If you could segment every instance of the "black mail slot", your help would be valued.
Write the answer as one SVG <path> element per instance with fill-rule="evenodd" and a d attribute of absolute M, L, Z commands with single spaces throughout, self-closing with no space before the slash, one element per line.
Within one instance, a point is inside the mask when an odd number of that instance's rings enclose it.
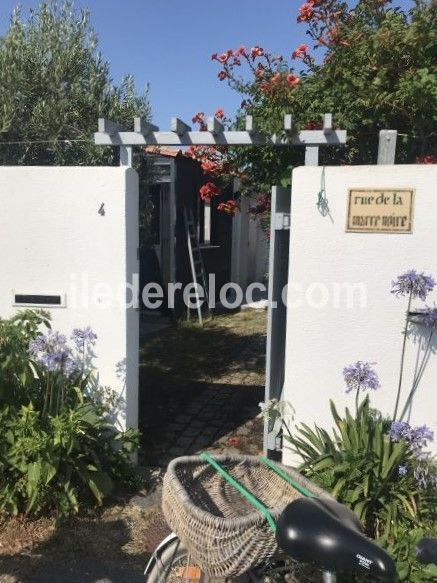
<path fill-rule="evenodd" d="M 23 294 L 15 294 L 15 304 L 21 304 L 44 305 L 61 305 L 61 295 L 45 295 Z"/>

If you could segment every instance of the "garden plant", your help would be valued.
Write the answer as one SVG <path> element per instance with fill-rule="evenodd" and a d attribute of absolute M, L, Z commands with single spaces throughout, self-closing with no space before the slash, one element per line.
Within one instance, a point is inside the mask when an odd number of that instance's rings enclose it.
<path fill-rule="evenodd" d="M 23 310 L 8 320 L 0 320 L 0 510 L 13 515 L 22 514 L 29 516 L 53 515 L 59 520 L 78 512 L 81 506 L 100 504 L 119 486 L 137 483 L 136 473 L 131 463 L 131 456 L 137 446 L 138 436 L 134 430 L 118 431 L 113 427 L 120 397 L 111 389 L 97 386 L 92 367 L 93 349 L 98 336 L 89 328 L 73 330 L 70 341 L 63 335 L 51 329 L 49 315 L 42 311 Z"/>
<path fill-rule="evenodd" d="M 392 286 L 392 293 L 407 298 L 406 326 L 404 330 L 400 373 L 394 394 L 394 417 L 389 417 L 372 407 L 370 395 L 373 391 L 383 390 L 374 363 L 358 361 L 344 368 L 343 372 L 347 393 L 355 394 L 354 404 L 341 414 L 332 400 L 330 404 L 334 427 L 330 430 L 316 425 L 312 427 L 301 422 L 293 430 L 290 425 L 293 420 L 292 405 L 273 401 L 261 405 L 271 424 L 278 419 L 282 422 L 283 436 L 286 444 L 301 460 L 300 470 L 352 509 L 358 515 L 366 535 L 375 539 L 396 559 L 401 581 L 416 583 L 437 580 L 437 568 L 433 566 L 423 567 L 415 559 L 415 545 L 422 536 L 437 536 L 437 464 L 427 449 L 427 444 L 434 439 L 433 433 L 426 425 L 412 426 L 407 419 L 426 367 L 437 326 L 437 308 L 425 306 L 418 310 L 411 311 L 412 299 L 417 298 L 424 301 L 437 284 L 431 276 L 411 270 L 397 277 Z M 403 400 L 402 395 L 405 382 L 405 355 L 408 348 L 408 337 L 412 327 L 418 328 L 426 339 L 419 364 Z"/>
<path fill-rule="evenodd" d="M 378 136 L 380 129 L 398 130 L 397 162 L 436 163 L 437 72 L 435 58 L 437 50 L 437 5 L 435 1 L 413 0 L 399 4 L 390 0 L 307 0 L 298 8 L 295 18 L 306 30 L 307 42 L 291 47 L 289 55 L 278 55 L 261 46 L 230 48 L 212 55 L 212 61 L 219 66 L 218 78 L 241 96 L 241 107 L 234 120 L 229 118 L 220 106 L 214 114 L 226 127 L 244 130 L 244 115 L 253 115 L 257 130 L 269 134 L 283 134 L 283 114 L 293 114 L 293 130 L 322 128 L 322 113 L 333 112 L 335 126 L 348 131 L 347 146 L 325 149 L 320 152 L 320 164 L 374 164 L 377 158 Z M 291 168 L 303 164 L 303 153 L 292 147 L 223 148 L 211 147 L 192 147 L 188 152 L 202 163 L 203 170 L 221 185 L 236 177 L 241 181 L 240 192 L 256 198 L 251 211 L 261 221 L 269 214 L 271 185 L 290 186 Z M 206 113 L 198 112 L 192 121 L 205 130 Z M 234 215 L 237 206 L 230 204 L 221 209 Z M 211 190 L 208 197 L 213 198 L 216 193 Z"/>

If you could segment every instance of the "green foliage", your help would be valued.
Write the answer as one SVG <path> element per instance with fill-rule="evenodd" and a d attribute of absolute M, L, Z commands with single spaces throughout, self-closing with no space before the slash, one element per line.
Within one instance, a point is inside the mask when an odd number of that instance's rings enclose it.
<path fill-rule="evenodd" d="M 418 563 L 415 559 L 415 551 L 417 543 L 424 537 L 437 537 L 437 530 L 435 522 L 428 522 L 425 527 L 411 528 L 403 526 L 399 528 L 396 539 L 391 540 L 385 545 L 388 553 L 392 556 L 396 558 L 397 567 L 400 581 L 407 583 L 424 583 L 437 581 L 437 566 L 434 565 L 424 566 Z"/>
<path fill-rule="evenodd" d="M 31 10 L 27 21 L 23 18 L 20 9 L 15 10 L 6 33 L 0 40 L 0 93 L 2 97 L 0 109 L 0 164 L 65 165 L 79 165 L 112 164 L 116 162 L 116 150 L 94 146 L 92 138 L 99 117 L 106 117 L 131 125 L 134 116 L 151 117 L 146 91 L 143 95 L 137 95 L 133 78 L 127 75 L 119 86 L 115 86 L 110 78 L 109 65 L 98 51 L 96 35 L 90 26 L 88 11 L 75 12 L 71 2 L 66 1 L 59 5 L 53 0 L 42 2 L 36 10 Z M 23 145 L 3 144 L 1 142 L 25 141 Z M 62 144 L 61 140 L 72 140 Z M 50 143 L 31 143 L 41 141 Z"/>
<path fill-rule="evenodd" d="M 405 441 L 393 442 L 388 435 L 391 422 L 370 408 L 368 397 L 360 406 L 355 417 L 347 410 L 342 418 L 331 401 L 331 410 L 335 424 L 332 434 L 317 426 L 312 428 L 304 424 L 298 426 L 296 434 L 285 436 L 291 447 L 304 460 L 301 469 L 306 475 L 329 491 L 340 501 L 352 509 L 358 516 L 368 536 L 376 539 L 396 558 L 403 581 L 415 582 L 433 580 L 424 578 L 428 571 L 432 576 L 433 568 L 424 569 L 414 559 L 414 547 L 423 530 L 429 536 L 436 518 L 437 500 L 437 490 L 432 484 L 426 489 L 419 489 L 412 472 L 401 475 L 398 467 L 405 465 L 413 467 L 417 462 L 409 446 Z"/>
<path fill-rule="evenodd" d="M 50 328 L 49 314 L 41 310 L 22 310 L 10 319 L 0 319 L 0 404 L 28 404 L 32 398 L 37 398 L 38 392 L 37 387 L 38 383 L 35 377 L 35 369 L 29 358 L 28 349 L 30 341 L 36 338 L 42 327 Z"/>
<path fill-rule="evenodd" d="M 54 512 L 59 520 L 78 511 L 81 504 L 101 503 L 117 486 L 135 483 L 136 475 L 130 458 L 138 445 L 138 433 L 132 430 L 119 432 L 114 429 L 113 419 L 119 400 L 112 389 L 95 387 L 91 372 L 87 370 L 66 377 L 59 373 L 49 372 L 40 364 L 31 360 L 28 353 L 29 343 L 39 335 L 42 329 L 50 326 L 48 313 L 26 310 L 7 320 L 0 320 L 0 510 L 13 514 L 23 513 L 33 516 Z"/>
<path fill-rule="evenodd" d="M 12 514 L 25 513 L 36 517 L 44 512 L 55 511 L 58 518 L 62 518 L 78 511 L 80 501 L 89 503 L 91 495 L 99 505 L 111 494 L 115 483 L 129 483 L 133 475 L 128 459 L 136 444 L 136 436 L 133 432 L 115 433 L 111 425 L 100 416 L 92 404 L 84 402 L 46 420 L 30 405 L 17 409 L 11 406 L 0 409 L 0 424 L 2 428 L 0 439 L 0 509 Z"/>
<path fill-rule="evenodd" d="M 228 81 L 231 88 L 244 96 L 242 111 L 235 123 L 235 127 L 242 127 L 244 114 L 253 115 L 261 132 L 282 133 L 284 114 L 291 112 L 295 129 L 320 126 L 322 113 L 333 112 L 335 126 L 348 130 L 347 146 L 320 148 L 320 164 L 376 164 L 379 130 L 384 129 L 396 129 L 400 134 L 397 147 L 397 162 L 416 162 L 416 157 L 436 153 L 437 91 L 437 2 L 423 0 L 411 1 L 411 10 L 392 7 L 390 2 L 358 0 L 351 5 L 339 0 L 316 3 L 324 17 L 309 22 L 307 32 L 314 47 L 302 65 L 299 84 L 287 90 L 280 84 L 273 84 L 271 90 L 265 91 L 262 87 L 279 73 L 283 76 L 299 65 L 299 61 L 273 61 L 264 57 L 250 61 L 249 77 L 239 76 L 239 66 L 229 70 Z M 234 148 L 227 154 L 233 167 L 243 169 L 248 178 L 243 184 L 243 192 L 268 193 L 271 185 L 289 183 L 292 167 L 304 164 L 302 148 Z M 255 73 L 259 64 L 264 67 L 264 74 L 258 78 Z"/>

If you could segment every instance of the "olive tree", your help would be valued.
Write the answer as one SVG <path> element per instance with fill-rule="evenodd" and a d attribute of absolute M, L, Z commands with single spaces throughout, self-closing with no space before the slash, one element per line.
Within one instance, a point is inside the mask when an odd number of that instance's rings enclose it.
<path fill-rule="evenodd" d="M 0 41 L 0 164 L 55 165 L 87 165 L 116 163 L 118 154 L 115 149 L 94 147 L 92 137 L 99 117 L 113 118 L 121 123 L 131 123 L 134 116 L 150 117 L 150 108 L 147 96 L 147 88 L 141 96 L 136 93 L 134 81 L 131 76 L 126 76 L 118 87 L 112 82 L 108 63 L 98 50 L 97 37 L 89 23 L 89 14 L 86 10 L 76 11 L 71 1 L 57 4 L 55 0 L 42 3 L 25 18 L 19 7 L 12 13 L 8 29 Z"/>

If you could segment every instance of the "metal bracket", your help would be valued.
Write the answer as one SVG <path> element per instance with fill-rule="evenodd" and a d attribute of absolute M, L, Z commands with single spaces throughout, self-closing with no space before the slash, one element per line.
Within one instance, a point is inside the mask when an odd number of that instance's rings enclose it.
<path fill-rule="evenodd" d="M 290 229 L 290 225 L 291 219 L 290 213 L 277 212 L 275 215 L 275 230 L 288 230 Z"/>

